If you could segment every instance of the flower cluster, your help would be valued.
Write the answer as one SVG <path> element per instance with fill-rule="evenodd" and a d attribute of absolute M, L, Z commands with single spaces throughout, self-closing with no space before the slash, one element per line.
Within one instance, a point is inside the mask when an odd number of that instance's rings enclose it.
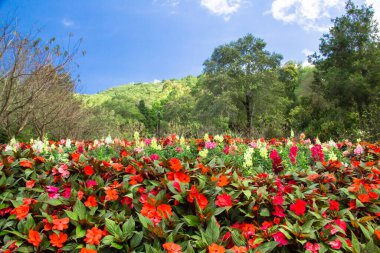
<path fill-rule="evenodd" d="M 219 135 L 214 137 L 208 134 L 201 139 L 187 139 L 172 135 L 162 139 L 142 138 L 136 133 L 133 140 L 106 139 L 86 142 L 66 140 L 43 142 L 19 143 L 14 140 L 9 144 L 0 145 L 0 252 L 153 252 L 160 253 L 203 252 L 207 253 L 280 252 L 304 252 L 311 253 L 334 252 L 380 252 L 380 172 L 379 165 L 380 147 L 376 144 L 361 142 L 355 145 L 347 141 L 322 143 L 301 137 L 298 141 L 294 138 L 289 139 L 251 140 Z"/>

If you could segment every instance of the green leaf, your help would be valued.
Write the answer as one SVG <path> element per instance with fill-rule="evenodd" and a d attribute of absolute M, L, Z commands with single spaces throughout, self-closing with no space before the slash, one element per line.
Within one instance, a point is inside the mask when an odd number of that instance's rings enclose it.
<path fill-rule="evenodd" d="M 67 214 L 66 215 L 71 219 L 69 220 L 78 221 L 78 215 L 75 213 L 71 211 L 65 210 L 63 211 Z"/>
<path fill-rule="evenodd" d="M 233 241 L 236 246 L 245 246 L 246 244 L 245 240 L 241 233 L 239 231 L 235 230 L 231 230 L 231 234 L 232 238 Z"/>
<path fill-rule="evenodd" d="M 214 216 L 213 215 L 206 229 L 205 234 L 206 239 L 208 243 L 209 244 L 216 243 L 219 238 L 220 233 L 218 225 L 216 220 Z"/>
<path fill-rule="evenodd" d="M 110 235 L 105 236 L 102 240 L 102 243 L 105 245 L 109 245 L 115 240 L 114 236 Z"/>
<path fill-rule="evenodd" d="M 148 228 L 148 224 L 152 226 L 153 225 L 151 220 L 148 218 L 147 218 L 144 216 L 138 213 L 138 216 L 140 221 L 144 228 Z"/>
<path fill-rule="evenodd" d="M 68 251 L 72 252 L 76 249 L 77 245 L 77 243 L 70 243 L 66 244 L 63 248 L 60 249 L 64 251 Z"/>
<path fill-rule="evenodd" d="M 360 244 L 357 238 L 354 233 L 352 233 L 352 237 L 351 239 L 352 245 L 352 249 L 354 253 L 358 253 L 362 252 L 360 250 Z"/>
<path fill-rule="evenodd" d="M 270 241 L 272 242 L 268 242 L 261 245 L 255 249 L 255 252 L 266 253 L 266 252 L 270 252 L 277 247 L 278 243 L 274 241 Z"/>
<path fill-rule="evenodd" d="M 132 238 L 130 242 L 130 246 L 133 248 L 135 248 L 139 245 L 140 245 L 141 242 L 143 238 L 143 232 L 141 231 L 139 232 L 135 232 L 135 233 Z"/>
<path fill-rule="evenodd" d="M 26 234 L 28 233 L 30 229 L 34 228 L 36 225 L 36 224 L 31 214 L 30 213 L 27 217 L 24 229 L 24 233 Z"/>
<path fill-rule="evenodd" d="M 79 224 L 76 228 L 76 239 L 78 239 L 84 237 L 86 234 L 86 230 L 84 230 Z"/>
<path fill-rule="evenodd" d="M 78 219 L 85 219 L 86 213 L 86 208 L 84 204 L 79 200 L 77 200 L 74 206 L 73 210 L 76 215 L 80 218 Z"/>
<path fill-rule="evenodd" d="M 105 223 L 107 231 L 111 234 L 118 240 L 122 239 L 123 235 L 123 233 L 119 226 L 112 220 L 108 219 L 105 219 Z"/>
<path fill-rule="evenodd" d="M 111 243 L 111 247 L 115 248 L 119 250 L 121 250 L 123 247 L 124 246 L 117 243 L 113 242 Z"/>
<path fill-rule="evenodd" d="M 129 238 L 133 235 L 132 234 L 135 229 L 135 222 L 132 216 L 123 224 L 122 228 L 123 236 L 124 240 L 125 238 Z"/>
<path fill-rule="evenodd" d="M 270 215 L 270 212 L 268 208 L 262 208 L 260 212 L 260 216 L 267 217 L 271 216 Z"/>
<path fill-rule="evenodd" d="M 186 222 L 189 226 L 197 226 L 200 222 L 200 218 L 198 216 L 192 215 L 187 215 L 183 217 Z"/>

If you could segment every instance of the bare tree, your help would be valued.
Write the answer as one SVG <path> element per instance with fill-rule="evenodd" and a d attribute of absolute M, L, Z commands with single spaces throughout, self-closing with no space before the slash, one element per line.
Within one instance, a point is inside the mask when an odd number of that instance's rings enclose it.
<path fill-rule="evenodd" d="M 13 21 L 4 22 L 0 27 L 0 126 L 6 133 L 10 137 L 19 135 L 32 120 L 35 127 L 39 126 L 38 132 L 44 132 L 46 125 L 50 124 L 54 117 L 58 115 L 62 112 L 64 103 L 47 106 L 53 100 L 62 102 L 63 100 L 59 98 L 67 88 L 72 94 L 73 90 L 71 84 L 63 82 L 66 77 L 74 57 L 79 47 L 80 42 L 76 43 L 70 49 L 70 42 L 67 50 L 62 50 L 60 46 L 56 44 L 54 39 L 44 42 L 31 33 L 25 34 L 21 34 L 17 29 L 17 24 Z M 45 122 L 40 121 L 43 117 Z"/>

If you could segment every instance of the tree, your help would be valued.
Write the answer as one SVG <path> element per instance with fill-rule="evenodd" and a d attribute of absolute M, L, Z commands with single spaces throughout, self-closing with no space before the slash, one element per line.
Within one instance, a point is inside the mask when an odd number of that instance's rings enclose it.
<path fill-rule="evenodd" d="M 0 25 L 0 126 L 6 133 L 8 138 L 18 135 L 30 124 L 34 108 L 41 100 L 45 100 L 47 96 L 52 96 L 51 89 L 55 81 L 60 82 L 57 74 L 66 72 L 68 74 L 69 67 L 78 48 L 78 44 L 69 50 L 61 50 L 60 46 L 54 43 L 55 39 L 45 42 L 31 34 L 23 34 L 18 31 L 16 24 L 12 21 L 6 21 Z M 54 97 L 55 101 L 59 101 L 59 97 Z"/>
<path fill-rule="evenodd" d="M 244 112 L 246 121 L 246 128 L 250 133 L 253 129 L 254 119 L 260 120 L 265 124 L 265 114 L 270 106 L 269 100 L 272 99 L 275 105 L 277 100 L 274 98 L 278 92 L 282 92 L 282 88 L 278 86 L 278 71 L 282 57 L 280 54 L 270 52 L 265 50 L 266 44 L 262 39 L 255 38 L 250 33 L 244 37 L 225 45 L 220 46 L 215 49 L 210 58 L 204 62 L 204 67 L 206 95 L 213 97 L 213 104 L 222 105 L 218 114 L 229 117 L 233 114 L 237 115 L 241 112 Z M 239 122 L 242 115 L 239 115 Z"/>
<path fill-rule="evenodd" d="M 335 106 L 345 111 L 347 115 L 352 111 L 356 111 L 358 116 L 359 126 L 362 131 L 367 129 L 365 115 L 370 113 L 371 105 L 379 98 L 380 86 L 380 42 L 378 34 L 379 32 L 374 16 L 374 11 L 372 7 L 364 5 L 357 7 L 351 0 L 346 3 L 346 14 L 333 20 L 333 25 L 328 34 L 323 35 L 319 48 L 320 55 L 314 54 L 312 58 L 317 70 L 315 77 L 315 90 L 317 90 L 328 100 L 332 101 Z"/>

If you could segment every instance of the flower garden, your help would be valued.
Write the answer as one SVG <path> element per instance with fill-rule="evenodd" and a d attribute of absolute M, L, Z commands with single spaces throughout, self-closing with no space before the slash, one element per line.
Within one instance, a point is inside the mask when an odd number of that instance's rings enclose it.
<path fill-rule="evenodd" d="M 349 141 L 320 143 L 318 139 L 306 139 L 303 135 L 286 139 L 256 140 L 206 135 L 201 139 L 186 139 L 173 135 L 158 140 L 154 138 L 142 138 L 136 133 L 134 140 L 107 139 L 84 142 L 67 140 L 23 143 L 13 142 L 1 146 L 0 175 L 0 252 L 155 252 L 159 253 L 202 252 L 208 253 L 277 252 L 303 252 L 312 253 L 335 252 L 380 252 L 380 171 L 379 167 L 380 145 L 360 141 L 355 143 Z"/>

